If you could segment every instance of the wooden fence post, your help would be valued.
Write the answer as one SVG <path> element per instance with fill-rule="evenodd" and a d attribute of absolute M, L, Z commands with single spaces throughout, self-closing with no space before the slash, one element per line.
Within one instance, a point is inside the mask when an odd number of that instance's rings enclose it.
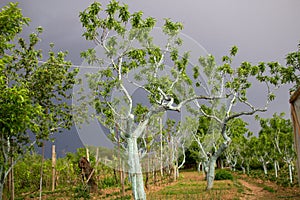
<path fill-rule="evenodd" d="M 55 145 L 52 145 L 52 193 L 55 189 L 55 185 L 56 175 L 56 168 L 55 170 L 56 166 L 56 156 Z"/>
<path fill-rule="evenodd" d="M 88 162 L 90 162 L 89 155 L 89 150 L 87 146 L 86 149 L 86 158 Z"/>

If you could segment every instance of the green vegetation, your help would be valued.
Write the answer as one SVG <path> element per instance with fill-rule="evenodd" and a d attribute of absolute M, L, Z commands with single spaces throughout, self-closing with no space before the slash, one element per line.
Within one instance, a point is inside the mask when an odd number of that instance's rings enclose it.
<path fill-rule="evenodd" d="M 253 64 L 244 61 L 238 66 L 233 66 L 233 59 L 239 49 L 234 45 L 227 56 L 222 57 L 222 64 L 218 66 L 214 56 L 200 57 L 196 66 L 190 66 L 188 53 L 179 54 L 182 43 L 178 33 L 183 29 L 183 24 L 166 19 L 162 31 L 168 38 L 166 42 L 167 50 L 154 44 L 150 31 L 154 28 L 156 19 L 150 17 L 144 18 L 141 12 L 130 13 L 127 6 L 112 0 L 105 9 L 96 1 L 78 15 L 85 31 L 83 35 L 86 39 L 94 41 L 105 50 L 106 57 L 112 62 L 106 66 L 101 58 L 97 58 L 95 50 L 89 49 L 80 55 L 92 64 L 99 64 L 100 72 L 86 76 L 94 98 L 88 99 L 92 102 L 82 102 L 77 111 L 78 121 L 88 120 L 85 106 L 94 105 L 98 120 L 110 130 L 110 139 L 118 144 L 127 154 L 123 177 L 120 172 L 124 170 L 118 166 L 109 167 L 102 162 L 97 161 L 95 147 L 90 150 L 90 163 L 95 171 L 94 175 L 99 191 L 92 194 L 82 178 L 78 165 L 79 159 L 86 155 L 85 149 L 80 149 L 75 153 L 69 153 L 63 158 L 57 159 L 55 166 L 49 159 L 45 160 L 32 149 L 35 144 L 42 146 L 44 140 L 49 140 L 52 133 L 68 129 L 73 125 L 71 107 L 67 102 L 71 97 L 69 90 L 73 87 L 78 70 L 73 68 L 71 63 L 65 60 L 67 52 L 53 52 L 54 45 L 50 44 L 47 60 L 42 60 L 42 51 L 36 48 L 40 39 L 41 27 L 25 38 L 19 37 L 24 26 L 29 24 L 29 19 L 23 16 L 16 3 L 11 3 L 0 11 L 0 129 L 1 133 L 0 146 L 0 198 L 10 172 L 14 172 L 13 183 L 6 187 L 14 187 L 17 198 L 33 198 L 43 195 L 50 199 L 62 198 L 89 199 L 100 196 L 105 198 L 124 199 L 131 199 L 130 187 L 135 199 L 146 199 L 144 181 L 146 176 L 146 188 L 159 184 L 166 186 L 157 192 L 148 191 L 150 199 L 164 198 L 223 199 L 229 192 L 237 191 L 231 199 L 238 199 L 245 190 L 235 177 L 239 170 L 244 174 L 261 180 L 263 189 L 273 194 L 278 191 L 272 187 L 263 183 L 267 180 L 286 187 L 293 187 L 298 183 L 295 178 L 295 151 L 293 147 L 293 130 L 291 121 L 284 118 L 284 114 L 274 114 L 271 119 L 256 118 L 260 123 L 260 130 L 255 137 L 247 128 L 247 124 L 240 117 L 266 111 L 269 104 L 275 97 L 273 92 L 284 83 L 294 83 L 296 88 L 300 84 L 298 72 L 300 56 L 299 51 L 288 54 L 286 68 L 276 62 Z M 186 160 L 197 164 L 204 172 L 207 183 L 199 176 L 187 176 L 173 183 L 180 176 L 177 172 L 181 162 Z M 185 116 L 186 122 L 176 122 L 168 119 L 164 128 L 159 122 L 163 113 L 170 111 L 180 111 L 185 105 L 194 116 L 190 118 Z M 260 108 L 251 103 L 247 92 L 251 90 L 254 80 L 266 86 L 265 101 L 257 104 L 266 104 Z M 146 93 L 150 105 L 134 104 L 135 100 L 129 92 L 131 88 L 124 84 L 131 75 L 130 71 L 134 71 L 134 80 L 129 81 Z M 141 155 L 145 152 L 163 152 L 160 158 L 154 157 L 152 164 L 149 157 L 147 164 L 147 174 L 145 165 L 140 164 Z M 120 92 L 124 98 L 112 100 L 114 90 Z M 106 159 L 112 163 L 118 160 L 118 165 L 123 166 L 118 157 L 112 156 Z M 55 168 L 55 190 L 51 192 L 53 180 L 51 168 Z M 229 167 L 233 171 L 214 169 L 216 165 Z M 196 103 L 196 109 L 189 107 L 190 102 Z M 190 139 L 183 133 L 194 132 Z M 121 43 L 109 31 L 121 37 Z M 183 143 L 192 141 L 192 145 L 188 148 Z M 130 46 L 137 41 L 141 48 Z M 159 76 L 165 73 L 171 65 L 170 74 Z M 203 75 L 210 81 L 202 82 Z M 188 66 L 193 73 L 193 77 L 189 75 Z M 102 149 L 101 154 L 109 152 Z M 102 195 L 101 190 L 109 192 Z M 150 131 L 154 135 L 145 135 Z M 205 90 L 205 94 L 197 93 Z M 33 142 L 29 134 L 34 136 Z M 241 111 L 237 108 L 247 108 Z M 227 102 L 222 104 L 221 99 Z M 165 62 L 170 61 L 170 65 Z"/>
<path fill-rule="evenodd" d="M 233 176 L 229 171 L 225 170 L 217 170 L 215 176 L 215 180 L 233 180 Z"/>

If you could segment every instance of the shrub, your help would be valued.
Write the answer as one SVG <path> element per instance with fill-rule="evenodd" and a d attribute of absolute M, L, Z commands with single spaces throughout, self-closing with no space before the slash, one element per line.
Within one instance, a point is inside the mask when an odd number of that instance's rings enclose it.
<path fill-rule="evenodd" d="M 110 187 L 115 186 L 117 185 L 116 181 L 114 177 L 105 177 L 101 182 L 101 187 L 104 189 Z"/>
<path fill-rule="evenodd" d="M 90 195 L 88 186 L 85 184 L 81 184 L 79 185 L 75 188 L 74 193 L 75 194 L 74 199 L 80 199 L 84 198 L 82 199 L 87 200 L 91 198 Z"/>
<path fill-rule="evenodd" d="M 233 180 L 233 175 L 229 172 L 225 170 L 219 170 L 216 172 L 215 179 L 216 180 Z"/>

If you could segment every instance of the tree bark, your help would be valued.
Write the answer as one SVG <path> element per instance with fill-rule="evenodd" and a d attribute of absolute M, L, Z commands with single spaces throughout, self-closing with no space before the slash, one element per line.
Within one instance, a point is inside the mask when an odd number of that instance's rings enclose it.
<path fill-rule="evenodd" d="M 290 183 L 293 183 L 292 170 L 292 165 L 290 163 L 288 164 L 289 172 Z"/>
<path fill-rule="evenodd" d="M 39 200 L 43 199 L 42 198 L 42 192 L 43 188 L 42 190 L 43 176 L 43 167 L 44 159 L 45 145 L 43 141 L 42 146 L 42 157 L 41 164 L 40 175 L 40 179 L 39 194 Z"/>
<path fill-rule="evenodd" d="M 128 160 L 130 177 L 131 179 L 133 196 L 135 200 L 145 200 L 146 198 L 146 196 L 144 188 L 143 176 L 141 166 L 139 159 L 137 143 L 137 139 L 138 138 L 129 136 L 131 137 L 127 138 L 128 150 Z"/>
<path fill-rule="evenodd" d="M 207 186 L 206 190 L 209 190 L 213 188 L 213 184 L 215 176 L 215 165 L 217 160 L 220 156 L 228 147 L 231 141 L 231 138 L 228 137 L 224 131 L 223 134 L 222 134 L 225 140 L 220 146 L 218 150 L 209 158 L 208 168 L 207 181 Z"/>
<path fill-rule="evenodd" d="M 268 171 L 267 170 L 267 166 L 265 162 L 263 162 L 263 166 L 264 174 L 267 175 Z"/>
<path fill-rule="evenodd" d="M 278 176 L 277 163 L 275 160 L 274 163 L 275 176 L 277 179 Z"/>
<path fill-rule="evenodd" d="M 211 156 L 211 157 L 208 164 L 208 170 L 206 178 L 207 176 L 207 186 L 206 190 L 209 190 L 213 188 L 213 186 L 215 175 L 215 166 L 217 158 L 217 156 Z"/>
<path fill-rule="evenodd" d="M 2 199 L 3 195 L 4 183 L 3 184 L 1 179 L 0 188 L 0 199 Z"/>

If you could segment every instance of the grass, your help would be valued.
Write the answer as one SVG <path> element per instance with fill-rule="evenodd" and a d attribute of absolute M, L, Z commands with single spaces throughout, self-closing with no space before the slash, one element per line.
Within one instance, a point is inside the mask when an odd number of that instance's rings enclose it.
<path fill-rule="evenodd" d="M 201 200 L 202 199 L 208 200 L 213 199 L 213 200 L 224 199 L 228 199 L 230 196 L 230 199 L 239 199 L 240 195 L 243 191 L 242 186 L 235 181 L 230 180 L 226 180 L 214 181 L 214 186 L 212 190 L 206 192 L 206 181 L 202 179 L 195 178 L 195 172 L 190 172 L 185 173 L 186 177 L 181 179 L 178 183 L 172 184 L 165 187 L 161 190 L 156 192 L 151 192 L 147 195 L 147 199 L 151 200 L 162 199 L 185 199 L 183 200 L 193 199 L 193 200 L 197 199 Z M 232 191 L 238 191 L 232 197 Z"/>
<path fill-rule="evenodd" d="M 263 189 L 272 193 L 275 193 L 276 192 L 272 187 L 268 186 L 264 186 Z"/>

